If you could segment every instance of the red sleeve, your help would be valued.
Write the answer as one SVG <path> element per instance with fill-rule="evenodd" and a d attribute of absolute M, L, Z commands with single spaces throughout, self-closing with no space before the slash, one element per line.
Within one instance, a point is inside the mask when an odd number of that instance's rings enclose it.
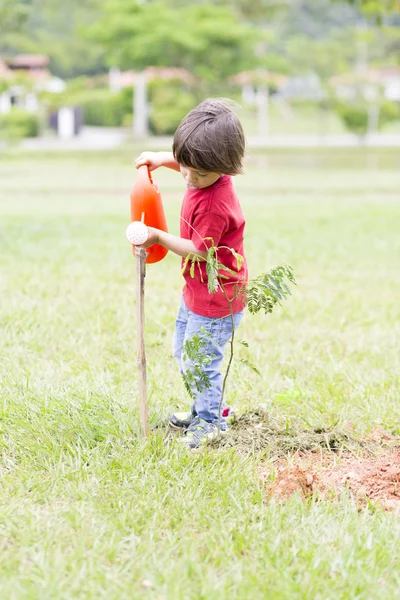
<path fill-rule="evenodd" d="M 191 239 L 197 249 L 201 251 L 206 251 L 211 245 L 211 241 L 204 238 L 212 238 L 215 246 L 218 246 L 222 237 L 227 230 L 227 220 L 219 214 L 206 212 L 196 215 L 193 222 L 193 230 L 191 227 Z"/>

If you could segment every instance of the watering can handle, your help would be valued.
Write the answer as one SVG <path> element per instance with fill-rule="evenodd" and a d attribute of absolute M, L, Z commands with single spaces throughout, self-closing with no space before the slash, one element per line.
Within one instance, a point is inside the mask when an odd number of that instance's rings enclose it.
<path fill-rule="evenodd" d="M 158 191 L 158 187 L 154 182 L 151 173 L 149 165 L 145 164 L 141 165 L 138 169 L 137 168 L 139 177 L 146 181 L 148 183 Z"/>

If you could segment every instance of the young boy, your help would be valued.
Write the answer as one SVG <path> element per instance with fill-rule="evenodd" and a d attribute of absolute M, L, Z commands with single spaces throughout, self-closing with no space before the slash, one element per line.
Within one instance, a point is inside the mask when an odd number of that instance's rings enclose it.
<path fill-rule="evenodd" d="M 183 430 L 189 447 L 196 448 L 215 436 L 217 430 L 218 412 L 222 389 L 222 375 L 220 371 L 225 346 L 232 334 L 231 303 L 235 330 L 242 319 L 244 306 L 243 297 L 237 294 L 237 283 L 247 283 L 247 268 L 244 252 L 244 236 L 245 220 L 232 184 L 231 176 L 242 173 L 242 163 L 245 147 L 245 137 L 239 120 L 227 101 L 219 99 L 208 99 L 189 112 L 176 131 L 173 142 L 173 152 L 143 152 L 135 161 L 136 168 L 147 163 L 151 171 L 162 166 L 181 172 L 187 184 L 181 210 L 180 237 L 149 227 L 149 237 L 143 247 L 158 243 L 185 259 L 188 255 L 205 258 L 212 239 L 218 249 L 218 261 L 238 274 L 236 275 L 224 270 L 224 278 L 219 281 L 232 303 L 228 301 L 220 286 L 216 293 L 209 293 L 207 286 L 206 262 L 201 260 L 194 270 L 194 278 L 190 274 L 190 259 L 184 273 L 185 284 L 175 327 L 173 349 L 182 373 L 191 368 L 191 361 L 182 357 L 182 347 L 196 333 L 203 334 L 205 344 L 204 351 L 212 361 L 203 367 L 209 376 L 210 386 L 200 391 L 195 390 L 194 405 L 189 413 L 176 413 L 170 417 L 170 425 Z M 230 248 L 243 257 L 243 262 L 239 270 L 236 258 Z M 221 430 L 226 430 L 226 419 L 221 419 Z"/>

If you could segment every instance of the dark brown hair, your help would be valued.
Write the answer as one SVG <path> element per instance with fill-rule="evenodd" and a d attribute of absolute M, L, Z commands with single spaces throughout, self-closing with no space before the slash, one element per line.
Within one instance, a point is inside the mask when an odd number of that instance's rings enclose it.
<path fill-rule="evenodd" d="M 245 148 L 245 138 L 241 123 L 232 108 L 236 103 L 225 99 L 215 99 L 211 98 L 204 101 L 186 115 L 175 132 L 173 143 L 173 152 L 175 160 L 181 165 L 203 171 L 231 175 L 239 174 L 243 172 L 242 162 Z"/>

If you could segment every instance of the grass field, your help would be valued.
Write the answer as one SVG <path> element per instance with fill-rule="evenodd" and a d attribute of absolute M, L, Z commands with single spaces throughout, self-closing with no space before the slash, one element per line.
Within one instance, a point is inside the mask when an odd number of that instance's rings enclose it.
<path fill-rule="evenodd" d="M 400 523 L 398 517 L 372 506 L 360 511 L 348 497 L 332 502 L 301 501 L 297 496 L 284 505 L 268 500 L 256 472 L 261 456 L 220 449 L 190 454 L 160 428 L 145 442 L 139 436 L 135 347 L 134 262 L 124 232 L 129 220 L 128 196 L 134 175 L 129 151 L 111 154 L 47 155 L 17 153 L 0 156 L 0 428 L 1 450 L 0 551 L 0 599 L 209 600 L 302 599 L 392 599 L 400 596 Z M 342 427 L 350 420 L 362 436 L 379 424 L 394 435 L 400 435 L 400 163 L 395 151 L 377 155 L 337 150 L 316 156 L 256 153 L 248 159 L 246 174 L 235 181 L 248 222 L 246 247 L 251 276 L 285 261 L 294 267 L 298 283 L 294 296 L 271 316 L 246 316 L 239 337 L 249 342 L 249 357 L 263 373 L 261 379 L 237 361 L 228 389 L 228 401 L 242 411 L 263 403 L 274 418 L 283 422 L 302 421 L 305 427 Z M 178 259 L 170 254 L 161 264 L 148 266 L 146 282 L 146 339 L 151 425 L 160 425 L 174 408 L 189 405 L 171 355 L 171 336 L 182 284 Z M 160 170 L 154 177 L 161 186 L 171 232 L 176 234 L 184 181 L 175 173 Z"/>

